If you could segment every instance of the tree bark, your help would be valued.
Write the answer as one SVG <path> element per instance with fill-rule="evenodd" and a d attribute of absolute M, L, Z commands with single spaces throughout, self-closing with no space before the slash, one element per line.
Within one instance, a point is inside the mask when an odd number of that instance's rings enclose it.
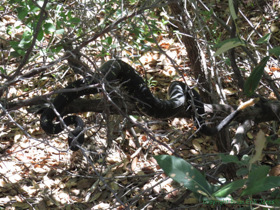
<path fill-rule="evenodd" d="M 210 89 L 209 84 L 206 79 L 202 64 L 201 63 L 201 58 L 196 40 L 195 41 L 196 34 L 192 32 L 188 25 L 189 25 L 190 22 L 186 16 L 186 15 L 183 9 L 184 8 L 181 2 L 182 1 L 173 1 L 171 0 L 169 5 L 174 16 L 177 17 L 178 21 L 176 24 L 179 30 L 182 34 L 187 34 L 182 36 L 182 40 L 184 44 L 189 57 L 192 69 L 193 69 L 195 78 L 198 79 L 204 90 L 205 91 L 200 91 L 201 96 L 206 103 L 211 103 L 212 101 L 210 95 L 207 93 L 210 93 Z"/>

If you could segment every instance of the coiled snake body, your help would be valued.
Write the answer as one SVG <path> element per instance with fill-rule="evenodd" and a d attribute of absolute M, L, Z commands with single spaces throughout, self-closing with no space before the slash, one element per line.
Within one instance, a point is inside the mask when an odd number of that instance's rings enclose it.
<path fill-rule="evenodd" d="M 172 117 L 178 113 L 179 111 L 186 110 L 188 101 L 192 99 L 198 115 L 193 114 L 197 126 L 200 132 L 209 136 L 214 135 L 231 122 L 233 119 L 239 113 L 239 109 L 232 113 L 226 118 L 216 127 L 211 128 L 205 125 L 203 119 L 199 115 L 204 115 L 204 107 L 199 95 L 198 92 L 193 89 L 190 90 L 185 83 L 177 81 L 171 83 L 168 93 L 170 100 L 162 100 L 155 97 L 151 92 L 140 75 L 128 64 L 120 60 L 110 60 L 102 65 L 99 70 L 103 78 L 104 78 L 108 81 L 118 80 L 131 97 L 135 102 L 139 110 L 149 116 L 157 118 L 164 118 L 164 119 Z M 65 92 L 57 95 L 53 102 L 53 104 L 57 112 L 61 113 L 62 109 L 75 99 L 83 95 L 99 93 L 96 87 L 94 88 L 88 88 L 78 91 Z M 75 128 L 68 137 L 68 142 L 71 150 L 76 151 L 80 148 L 76 145 L 72 143 L 74 138 L 78 136 L 77 143 L 81 145 L 84 141 L 84 134 L 82 133 L 84 126 L 83 120 L 77 116 L 68 116 L 63 119 L 67 126 L 73 124 Z M 53 121 L 57 116 L 55 112 L 52 108 L 48 108 L 42 113 L 40 122 L 42 129 L 49 134 L 56 134 L 62 131 L 63 129 L 60 123 L 53 123 Z M 85 79 L 76 81 L 68 85 L 65 89 L 82 87 L 91 84 L 95 84 L 99 81 L 90 76 Z"/>

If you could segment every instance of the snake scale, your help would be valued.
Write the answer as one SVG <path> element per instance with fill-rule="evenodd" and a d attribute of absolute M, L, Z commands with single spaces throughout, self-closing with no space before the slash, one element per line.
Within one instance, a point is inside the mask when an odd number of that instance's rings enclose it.
<path fill-rule="evenodd" d="M 215 127 L 208 127 L 205 123 L 201 115 L 205 114 L 203 103 L 198 92 L 193 89 L 190 89 L 185 83 L 178 81 L 171 82 L 168 93 L 169 99 L 167 100 L 162 100 L 155 97 L 147 86 L 143 79 L 135 70 L 132 66 L 120 60 L 111 60 L 104 63 L 99 69 L 100 74 L 99 77 L 87 77 L 68 84 L 67 89 L 72 89 L 74 90 L 58 94 L 53 101 L 53 106 L 58 113 L 61 113 L 64 107 L 80 96 L 98 93 L 100 90 L 96 87 L 85 88 L 79 91 L 73 89 L 98 83 L 99 83 L 100 79 L 104 79 L 109 82 L 117 80 L 128 93 L 131 98 L 136 104 L 138 109 L 143 113 L 151 117 L 163 119 L 172 117 L 180 111 L 185 110 L 189 107 L 189 101 L 192 100 L 196 110 L 197 114 L 193 113 L 193 118 L 197 127 L 202 134 L 209 136 L 217 134 L 220 130 L 230 123 L 240 112 L 239 109 L 227 116 L 220 124 Z M 76 151 L 80 148 L 76 144 L 82 145 L 84 141 L 84 133 L 83 135 L 84 123 L 80 117 L 73 115 L 65 117 L 63 120 L 66 125 L 74 125 L 75 129 L 71 133 L 68 138 L 68 143 L 71 150 Z M 41 115 L 40 123 L 43 130 L 48 134 L 57 134 L 64 130 L 64 127 L 58 122 L 53 122 L 58 116 L 52 107 L 45 109 Z M 72 142 L 76 137 L 77 141 Z"/>

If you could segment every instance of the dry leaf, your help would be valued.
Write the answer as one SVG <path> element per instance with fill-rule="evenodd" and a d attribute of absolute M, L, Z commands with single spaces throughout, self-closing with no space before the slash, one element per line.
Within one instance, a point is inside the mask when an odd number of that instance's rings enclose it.
<path fill-rule="evenodd" d="M 192 143 L 194 147 L 197 151 L 201 151 L 201 147 L 199 143 L 195 138 L 192 142 Z"/>
<path fill-rule="evenodd" d="M 138 157 L 135 157 L 132 162 L 131 165 L 131 170 L 134 171 L 135 171 L 137 165 L 138 159 Z"/>
<path fill-rule="evenodd" d="M 265 146 L 266 139 L 265 134 L 262 130 L 260 130 L 257 135 L 256 138 L 255 142 L 254 140 L 255 146 L 255 150 L 256 152 L 252 159 L 250 161 L 251 164 L 260 159 L 261 159 L 262 155 L 262 151 Z"/>
<path fill-rule="evenodd" d="M 275 166 L 270 170 L 269 175 L 272 176 L 280 176 L 280 165 L 277 165 Z"/>

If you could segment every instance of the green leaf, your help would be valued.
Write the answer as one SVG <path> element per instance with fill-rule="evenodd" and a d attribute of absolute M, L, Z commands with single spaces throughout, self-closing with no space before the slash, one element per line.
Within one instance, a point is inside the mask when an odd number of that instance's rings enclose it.
<path fill-rule="evenodd" d="M 40 10 L 40 8 L 34 5 L 31 5 L 30 8 L 30 12 L 33 12 L 34 13 Z"/>
<path fill-rule="evenodd" d="M 10 41 L 9 43 L 12 47 L 14 49 L 18 48 L 19 42 L 14 41 Z"/>
<path fill-rule="evenodd" d="M 241 196 L 248 195 L 250 195 L 258 193 L 264 191 L 271 190 L 269 189 L 274 188 L 280 186 L 280 177 L 266 177 L 260 180 L 255 181 L 254 184 L 242 191 Z"/>
<path fill-rule="evenodd" d="M 271 199 L 273 199 L 280 198 L 280 192 L 279 188 L 277 189 L 276 189 L 271 193 L 270 198 Z"/>
<path fill-rule="evenodd" d="M 246 179 L 242 179 L 240 180 L 234 181 L 222 187 L 214 193 L 213 192 L 213 196 L 221 197 L 225 197 L 233 192 L 238 189 L 242 188 L 247 180 Z"/>
<path fill-rule="evenodd" d="M 102 42 L 107 44 L 110 45 L 112 44 L 112 37 L 106 37 L 106 39 L 104 40 L 102 40 Z"/>
<path fill-rule="evenodd" d="M 265 56 L 261 61 L 253 70 L 248 78 L 245 83 L 244 90 L 244 91 L 248 98 L 249 97 L 253 94 L 257 87 L 260 81 L 262 74 L 263 76 L 264 69 L 268 60 L 269 60 L 269 56 Z"/>
<path fill-rule="evenodd" d="M 263 37 L 256 41 L 256 44 L 259 44 L 268 43 L 268 42 L 270 39 L 272 33 L 269 33 L 263 36 Z"/>
<path fill-rule="evenodd" d="M 251 171 L 249 174 L 248 180 L 247 187 L 250 187 L 260 180 L 266 177 L 269 172 L 270 167 L 265 165 L 263 166 L 261 166 L 256 169 Z"/>
<path fill-rule="evenodd" d="M 15 3 L 20 3 L 22 1 L 20 0 L 10 0 L 9 2 L 11 5 Z"/>
<path fill-rule="evenodd" d="M 22 20 L 25 18 L 26 18 L 26 17 L 28 13 L 29 12 L 25 9 L 26 8 L 20 7 L 16 9 L 18 13 L 18 17 L 21 21 Z"/>
<path fill-rule="evenodd" d="M 6 70 L 2 67 L 0 67 L 0 70 L 2 74 L 6 75 L 7 74 Z"/>
<path fill-rule="evenodd" d="M 274 48 L 269 50 L 269 54 L 271 55 L 275 54 L 274 55 L 278 57 L 279 55 L 280 57 L 280 47 L 276 47 Z"/>
<path fill-rule="evenodd" d="M 223 163 L 229 163 L 233 162 L 234 163 L 240 163 L 241 162 L 238 158 L 237 156 L 232 155 L 228 155 L 220 154 L 220 156 L 222 160 Z"/>
<path fill-rule="evenodd" d="M 43 39 L 44 33 L 42 29 L 40 29 L 37 37 L 37 40 L 40 41 Z"/>
<path fill-rule="evenodd" d="M 24 39 L 22 39 L 20 43 L 15 41 L 10 41 L 9 43 L 15 51 L 11 53 L 11 56 L 16 57 L 18 57 L 25 54 L 25 51 L 23 47 L 21 46 L 24 46 Z"/>
<path fill-rule="evenodd" d="M 51 51 L 55 53 L 56 53 L 60 52 L 63 48 L 63 46 L 59 46 L 55 48 L 52 48 Z"/>
<path fill-rule="evenodd" d="M 52 23 L 45 23 L 44 25 L 44 29 L 46 30 L 44 30 L 46 34 L 49 34 L 55 32 L 56 28 L 55 27 Z"/>
<path fill-rule="evenodd" d="M 270 143 L 276 144 L 280 144 L 280 138 L 275 139 L 277 140 L 272 140 L 272 136 L 268 136 L 270 137 L 267 137 L 267 142 Z"/>
<path fill-rule="evenodd" d="M 237 15 L 235 10 L 234 7 L 233 0 L 229 0 L 229 7 L 230 13 L 234 21 L 235 20 L 237 19 Z"/>
<path fill-rule="evenodd" d="M 238 46 L 245 46 L 244 42 L 239 40 L 238 38 L 233 38 L 235 39 L 229 39 L 222 42 L 214 46 L 215 47 L 222 46 L 215 52 L 214 56 L 220 55 L 221 54 L 229 50 L 230 49 L 231 49 Z"/>
<path fill-rule="evenodd" d="M 73 12 L 69 11 L 66 13 L 66 15 L 69 21 L 72 17 L 72 13 Z M 62 14 L 63 14 L 63 13 L 62 12 Z"/>
<path fill-rule="evenodd" d="M 27 30 L 23 32 L 25 33 L 22 34 L 22 39 L 26 40 L 23 42 L 30 42 L 30 41 L 32 38 L 32 33 L 31 35 L 30 31 Z"/>
<path fill-rule="evenodd" d="M 160 155 L 158 156 L 154 156 L 154 157 L 157 161 L 159 165 L 169 177 L 170 177 L 175 181 L 181 184 L 182 184 L 188 189 L 194 192 L 210 197 L 213 191 L 211 186 L 200 172 L 189 163 L 186 161 L 180 158 L 174 156 L 164 155 Z"/>
<path fill-rule="evenodd" d="M 78 18 L 70 18 L 69 21 L 71 23 L 80 23 L 80 19 Z"/>
<path fill-rule="evenodd" d="M 247 168 L 241 167 L 243 168 L 240 168 L 236 171 L 236 175 L 239 176 L 243 176 L 248 174 L 249 173 L 249 169 Z"/>
<path fill-rule="evenodd" d="M 146 42 L 147 41 L 151 43 L 156 43 L 155 39 L 151 38 L 146 38 Z"/>
<path fill-rule="evenodd" d="M 29 47 L 31 44 L 32 36 L 29 31 L 25 31 L 22 35 L 22 38 L 18 45 L 18 47 L 22 48 L 20 49 L 25 49 Z"/>
<path fill-rule="evenodd" d="M 16 58 L 21 56 L 25 54 L 25 51 L 21 50 L 19 50 L 11 52 L 11 57 L 15 57 Z"/>
<path fill-rule="evenodd" d="M 55 34 L 63 34 L 65 30 L 63 29 L 59 29 L 55 31 Z"/>

